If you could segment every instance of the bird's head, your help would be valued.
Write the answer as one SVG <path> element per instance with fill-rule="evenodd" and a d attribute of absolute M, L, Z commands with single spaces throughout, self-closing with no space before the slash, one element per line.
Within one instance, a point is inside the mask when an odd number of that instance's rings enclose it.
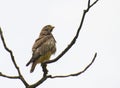
<path fill-rule="evenodd" d="M 54 28 L 55 27 L 51 25 L 47 25 L 43 27 L 42 31 L 52 32 L 52 31 Z"/>

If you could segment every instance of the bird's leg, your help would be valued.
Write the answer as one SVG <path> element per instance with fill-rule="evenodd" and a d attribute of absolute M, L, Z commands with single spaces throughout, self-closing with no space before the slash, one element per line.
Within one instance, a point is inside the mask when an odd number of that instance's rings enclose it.
<path fill-rule="evenodd" d="M 45 64 L 41 63 L 43 74 L 44 78 L 48 73 L 47 66 L 47 64 Z"/>

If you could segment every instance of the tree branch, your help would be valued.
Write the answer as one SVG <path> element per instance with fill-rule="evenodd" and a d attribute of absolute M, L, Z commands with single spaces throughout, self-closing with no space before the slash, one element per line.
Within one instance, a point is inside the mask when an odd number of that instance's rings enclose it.
<path fill-rule="evenodd" d="M 97 55 L 97 53 L 95 53 L 93 60 L 84 68 L 85 69 L 81 71 L 76 73 L 62 76 L 58 76 L 46 75 L 48 74 L 47 65 L 48 64 L 53 63 L 59 60 L 62 56 L 66 54 L 66 53 L 75 43 L 78 37 L 84 21 L 86 14 L 92 6 L 93 6 L 99 1 L 97 0 L 91 4 L 90 3 L 91 0 L 88 0 L 88 5 L 87 9 L 84 10 L 83 13 L 81 21 L 75 36 L 74 37 L 68 46 L 58 55 L 55 59 L 47 61 L 41 64 L 42 65 L 43 73 L 43 77 L 35 83 L 31 85 L 28 84 L 22 75 L 19 68 L 16 63 L 13 53 L 7 46 L 5 42 L 3 34 L 1 28 L 0 29 L 0 36 L 4 47 L 6 51 L 10 54 L 11 58 L 12 61 L 18 73 L 18 76 L 8 76 L 4 74 L 3 75 L 0 71 L 0 76 L 13 79 L 20 79 L 26 87 L 27 88 L 35 88 L 39 85 L 43 83 L 43 82 L 49 78 L 63 78 L 73 76 L 77 76 L 85 72 L 93 63 L 94 62 Z"/>
<path fill-rule="evenodd" d="M 96 4 L 98 1 L 99 0 L 97 0 L 90 5 L 90 0 L 88 0 L 88 6 L 86 10 L 84 10 L 80 24 L 80 25 L 78 29 L 76 34 L 68 46 L 58 55 L 55 59 L 44 62 L 43 65 L 45 64 L 49 64 L 55 62 L 61 58 L 70 48 L 74 45 L 78 37 L 83 24 L 86 14 L 92 6 Z"/>
<path fill-rule="evenodd" d="M 37 87 L 35 86 L 39 85 L 48 78 L 61 78 L 66 77 L 75 76 L 79 75 L 83 73 L 91 66 L 95 59 L 97 55 L 97 53 L 95 53 L 94 57 L 91 63 L 88 65 L 87 66 L 84 70 L 77 73 L 64 76 L 57 76 L 47 75 L 48 71 L 47 69 L 46 66 L 48 64 L 53 63 L 57 61 L 71 48 L 75 43 L 78 37 L 83 24 L 86 14 L 92 6 L 96 4 L 98 1 L 99 0 L 97 0 L 90 5 L 90 0 L 88 0 L 88 6 L 86 10 L 84 10 L 80 24 L 79 28 L 78 29 L 76 34 L 68 46 L 54 59 L 53 60 L 45 61 L 45 62 L 40 65 L 42 65 L 43 73 L 44 74 L 46 75 L 44 76 L 43 77 L 43 78 L 39 80 L 39 81 L 32 85 L 33 86 Z M 46 71 L 46 69 L 47 70 L 47 74 Z"/>
<path fill-rule="evenodd" d="M 37 82 L 29 86 L 28 88 L 35 88 L 41 84 L 46 80 L 51 77 L 49 76 L 51 75 L 46 76 L 48 75 L 44 76 Z"/>
<path fill-rule="evenodd" d="M 90 0 L 88 1 L 88 5 L 89 9 L 99 1 L 97 0 L 90 5 Z"/>
<path fill-rule="evenodd" d="M 6 51 L 10 54 L 11 58 L 12 61 L 19 75 L 19 79 L 27 86 L 28 86 L 28 84 L 25 80 L 21 73 L 19 68 L 16 63 L 13 53 L 7 46 L 5 42 L 5 41 L 2 30 L 0 27 L 0 36 L 4 47 Z M 2 76 L 2 75 L 1 74 L 1 76 Z M 4 74 L 4 76 L 5 76 L 5 75 Z M 7 76 L 6 75 L 6 77 L 7 77 Z"/>
<path fill-rule="evenodd" d="M 88 64 L 82 71 L 72 74 L 60 76 L 50 76 L 50 78 L 64 78 L 72 76 L 77 76 L 85 72 L 93 63 L 94 62 L 97 55 L 97 53 L 95 53 L 95 54 L 91 62 L 91 63 Z"/>
<path fill-rule="evenodd" d="M 42 79 L 41 79 L 37 82 L 29 86 L 28 88 L 35 88 L 39 85 L 41 84 L 46 80 L 48 79 L 46 78 L 53 78 L 51 79 L 56 78 L 64 78 L 68 77 L 81 75 L 83 73 L 93 64 L 97 56 L 97 54 L 96 52 L 92 60 L 82 71 L 75 73 L 67 75 L 61 75 L 57 76 L 47 75 L 43 76 Z"/>
<path fill-rule="evenodd" d="M 0 71 L 0 76 L 7 78 L 14 79 L 19 79 L 19 76 L 8 76 L 4 74 L 3 75 Z"/>

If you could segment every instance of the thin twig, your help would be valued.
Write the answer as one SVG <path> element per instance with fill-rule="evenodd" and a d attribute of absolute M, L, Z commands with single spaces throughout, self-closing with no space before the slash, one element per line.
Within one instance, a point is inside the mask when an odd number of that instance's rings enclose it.
<path fill-rule="evenodd" d="M 18 72 L 19 76 L 19 78 L 27 87 L 28 85 L 28 84 L 25 80 L 21 73 L 19 68 L 16 63 L 12 50 L 9 49 L 6 44 L 5 41 L 2 30 L 1 29 L 0 27 L 0 36 L 4 47 L 6 51 L 10 54 L 11 58 L 12 61 L 15 67 Z"/>
<path fill-rule="evenodd" d="M 19 76 L 9 76 L 4 74 L 0 72 L 0 76 L 7 78 L 14 79 L 19 79 Z"/>
<path fill-rule="evenodd" d="M 74 44 L 76 41 L 78 37 L 83 24 L 86 14 L 92 6 L 96 4 L 98 1 L 99 0 L 97 0 L 90 5 L 90 0 L 88 0 L 89 6 L 88 4 L 89 7 L 85 10 L 84 10 L 80 24 L 80 25 L 75 36 L 67 47 L 58 55 L 55 59 L 44 62 L 43 64 L 47 64 L 55 62 L 61 58 Z"/>
<path fill-rule="evenodd" d="M 90 5 L 90 0 L 88 0 L 88 4 L 89 4 L 86 10 L 84 10 L 80 24 L 79 28 L 78 29 L 76 34 L 73 39 L 67 47 L 58 55 L 55 59 L 47 61 L 43 63 L 42 64 L 43 73 L 45 74 L 46 72 L 44 71 L 48 68 L 44 67 L 48 64 L 53 63 L 60 59 L 70 48 L 74 45 L 78 37 L 83 24 L 86 14 L 92 6 L 96 4 L 98 0 L 97 0 L 94 2 L 92 2 L 94 3 Z M 43 82 L 48 78 L 59 78 L 63 77 L 61 78 L 66 77 L 75 76 L 79 75 L 84 72 L 91 66 L 95 59 L 97 55 L 97 53 L 95 53 L 95 55 L 91 63 L 88 65 L 87 66 L 83 71 L 73 74 L 72 74 L 65 76 L 55 76 L 47 75 L 43 76 L 43 78 L 39 80 L 39 81 L 32 85 L 33 88 L 39 85 Z"/>
<path fill-rule="evenodd" d="M 90 8 L 98 2 L 100 0 L 97 0 L 91 4 L 90 7 Z"/>
<path fill-rule="evenodd" d="M 9 52 L 10 55 L 13 63 L 18 72 L 18 75 L 20 76 L 8 76 L 4 74 L 3 75 L 0 71 L 0 76 L 2 76 L 8 78 L 15 79 L 19 79 L 23 82 L 26 87 L 27 88 L 35 88 L 39 85 L 43 83 L 43 82 L 49 78 L 63 78 L 72 76 L 76 76 L 81 74 L 85 72 L 93 63 L 97 55 L 97 53 L 95 53 L 94 57 L 90 64 L 88 64 L 84 70 L 76 73 L 64 76 L 57 76 L 47 75 L 48 71 L 46 65 L 47 67 L 47 63 L 48 64 L 55 62 L 60 59 L 64 54 L 65 56 L 65 54 L 75 43 L 78 37 L 84 21 L 86 14 L 92 6 L 96 4 L 98 1 L 99 0 L 97 0 L 91 4 L 90 5 L 90 0 L 88 0 L 88 6 L 86 10 L 84 10 L 80 24 L 80 25 L 76 33 L 76 34 L 68 46 L 54 59 L 49 61 L 47 61 L 43 63 L 42 64 L 43 73 L 44 73 L 43 77 L 35 83 L 31 85 L 28 84 L 25 80 L 21 73 L 19 68 L 16 63 L 13 53 L 7 46 L 5 42 L 3 34 L 1 28 L 0 29 L 0 36 L 4 47 L 7 52 Z"/>
<path fill-rule="evenodd" d="M 95 53 L 95 54 L 91 62 L 91 63 L 88 64 L 82 71 L 75 73 L 67 75 L 62 75 L 64 76 L 60 75 L 62 76 L 50 76 L 50 78 L 64 78 L 72 76 L 77 76 L 85 72 L 93 63 L 94 62 L 97 55 L 97 53 Z"/>

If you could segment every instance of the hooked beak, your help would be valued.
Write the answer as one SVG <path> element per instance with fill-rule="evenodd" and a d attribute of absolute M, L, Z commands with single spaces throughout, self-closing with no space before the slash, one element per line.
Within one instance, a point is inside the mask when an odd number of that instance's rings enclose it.
<path fill-rule="evenodd" d="M 53 29 L 56 27 L 52 26 L 52 30 Z"/>
<path fill-rule="evenodd" d="M 55 27 L 53 25 L 51 31 L 52 32 Z"/>

